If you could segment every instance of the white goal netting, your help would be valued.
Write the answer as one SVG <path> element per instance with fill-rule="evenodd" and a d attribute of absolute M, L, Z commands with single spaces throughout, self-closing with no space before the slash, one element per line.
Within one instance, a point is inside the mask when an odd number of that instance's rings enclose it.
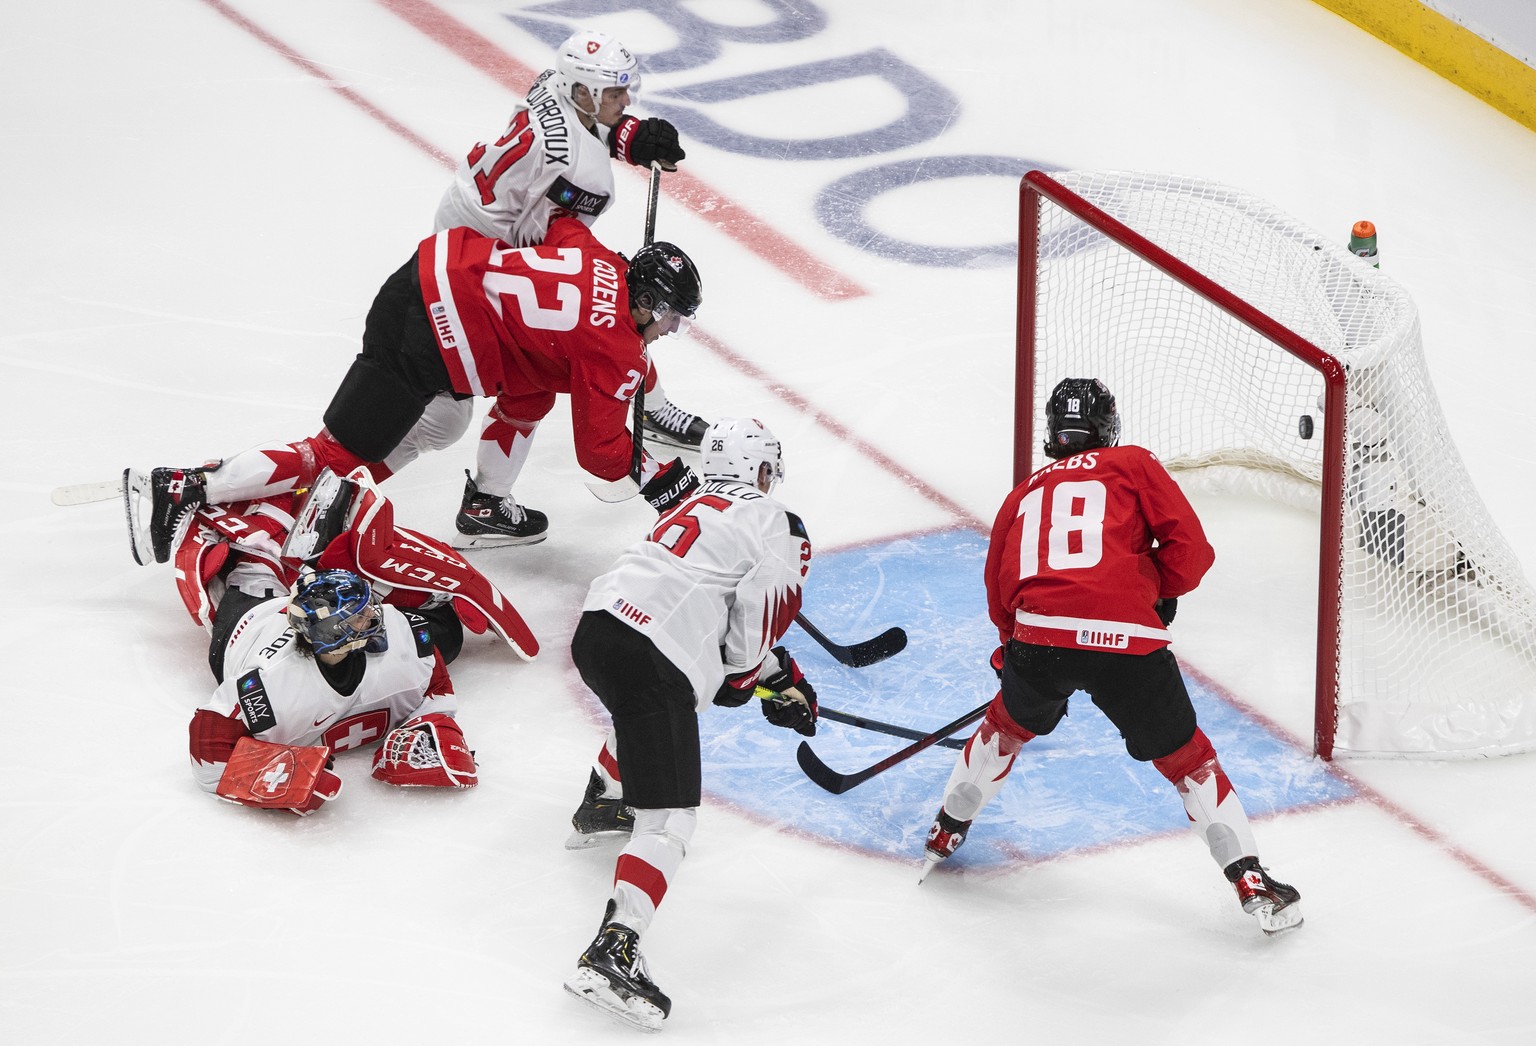
<path fill-rule="evenodd" d="M 1324 378 L 1319 370 L 1048 199 L 1038 198 L 1034 402 L 1042 405 L 1056 381 L 1069 376 L 1100 377 L 1117 396 L 1124 423 L 1123 441 L 1149 447 L 1184 483 L 1213 478 L 1334 514 L 1342 526 L 1334 748 L 1339 754 L 1435 757 L 1502 754 L 1536 748 L 1536 594 L 1482 503 L 1450 438 L 1426 368 L 1416 307 L 1400 286 L 1346 249 L 1243 191 L 1192 179 L 1132 173 L 1069 172 L 1051 178 L 1346 366 L 1344 495 L 1337 505 L 1322 505 Z M 1036 417 L 1033 446 L 1043 440 L 1043 419 Z"/>

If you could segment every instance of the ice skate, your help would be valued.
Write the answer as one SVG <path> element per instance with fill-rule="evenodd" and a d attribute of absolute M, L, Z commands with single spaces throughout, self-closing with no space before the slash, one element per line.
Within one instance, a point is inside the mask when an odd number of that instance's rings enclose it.
<path fill-rule="evenodd" d="M 568 850 L 586 849 L 596 845 L 606 839 L 623 837 L 627 838 L 632 834 L 634 813 L 630 807 L 624 805 L 621 798 L 607 798 L 603 796 L 604 783 L 594 768 L 590 775 L 584 798 L 571 820 L 574 831 L 564 844 Z"/>
<path fill-rule="evenodd" d="M 149 562 L 164 563 L 169 561 L 179 527 L 206 500 L 204 474 L 197 469 L 156 468 L 146 471 L 129 468 L 124 470 L 122 481 L 122 495 L 133 557 L 138 564 L 145 565 Z"/>
<path fill-rule="evenodd" d="M 647 408 L 643 413 L 643 425 L 647 439 L 683 449 L 698 450 L 704 434 L 709 427 L 709 423 L 696 415 L 688 413 L 665 399 L 654 411 Z"/>
<path fill-rule="evenodd" d="M 475 485 L 473 477 L 466 470 L 466 483 L 460 510 L 454 524 L 460 536 L 452 542 L 454 548 L 493 547 L 530 544 L 543 541 L 547 535 L 548 521 L 546 514 L 520 506 L 510 494 L 504 497 L 481 493 Z"/>
<path fill-rule="evenodd" d="M 1273 878 L 1260 866 L 1256 857 L 1245 857 L 1225 868 L 1225 875 L 1234 886 L 1244 911 L 1255 916 L 1264 934 L 1273 936 L 1300 926 L 1304 919 L 1299 905 L 1300 895 L 1298 890 Z"/>
<path fill-rule="evenodd" d="M 920 885 L 936 865 L 949 857 L 962 845 L 971 824 L 970 820 L 960 821 L 952 817 L 941 807 L 929 832 L 924 851 L 924 867 L 919 879 Z"/>
<path fill-rule="evenodd" d="M 638 946 L 638 933 L 612 919 L 616 904 L 610 899 L 600 932 L 578 960 L 577 969 L 565 982 L 564 987 L 571 994 L 596 1007 L 610 1017 L 647 1032 L 659 1031 L 670 1012 L 670 1000 L 652 981 Z"/>

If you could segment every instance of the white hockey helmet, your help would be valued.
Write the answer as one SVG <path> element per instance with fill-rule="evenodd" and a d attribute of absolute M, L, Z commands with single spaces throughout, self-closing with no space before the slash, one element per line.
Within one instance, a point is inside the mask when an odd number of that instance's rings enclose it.
<path fill-rule="evenodd" d="M 720 418 L 709 427 L 701 441 L 701 471 L 704 479 L 731 479 L 756 487 L 764 463 L 768 466 L 768 491 L 785 478 L 780 442 L 761 421 L 751 418 Z"/>
<path fill-rule="evenodd" d="M 586 86 L 591 95 L 593 109 L 586 114 L 595 117 L 602 100 L 602 90 L 621 86 L 634 95 L 640 90 L 640 76 L 637 60 L 625 46 L 608 34 L 584 29 L 572 35 L 558 47 L 555 63 L 555 74 L 551 87 L 557 94 L 577 104 L 572 93 L 577 83 Z"/>

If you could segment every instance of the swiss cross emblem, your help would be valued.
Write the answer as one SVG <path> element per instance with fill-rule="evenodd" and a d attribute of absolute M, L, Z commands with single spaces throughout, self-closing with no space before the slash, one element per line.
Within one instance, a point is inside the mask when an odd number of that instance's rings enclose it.
<path fill-rule="evenodd" d="M 586 50 L 589 55 L 594 54 L 601 48 L 601 42 L 594 40 L 588 40 L 586 43 Z"/>
<path fill-rule="evenodd" d="M 267 798 L 274 798 L 284 794 L 291 779 L 295 753 L 286 749 L 273 758 L 254 776 L 254 780 L 259 784 L 261 795 Z"/>

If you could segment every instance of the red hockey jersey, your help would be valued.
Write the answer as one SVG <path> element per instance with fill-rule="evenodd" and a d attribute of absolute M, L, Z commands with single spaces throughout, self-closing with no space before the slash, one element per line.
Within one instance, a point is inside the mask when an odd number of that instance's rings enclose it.
<path fill-rule="evenodd" d="M 1194 589 L 1214 561 L 1214 552 L 1190 503 L 1152 453 L 1134 445 L 1087 451 L 1042 467 L 1009 494 L 995 519 L 985 570 L 989 613 L 1004 643 L 1010 638 L 1033 644 L 1144 654 L 1166 645 L 1172 638 L 1155 613 L 1156 599 L 1177 597 Z"/>
<path fill-rule="evenodd" d="M 455 391 L 482 397 L 543 391 L 570 395 L 576 457 L 584 470 L 609 481 L 628 475 L 632 450 L 629 425 L 630 401 L 648 366 L 645 346 L 630 317 L 624 260 L 600 244 L 581 221 L 566 216 L 553 221 L 542 246 L 514 249 L 465 227 L 447 229 L 421 242 L 417 256 L 422 295 Z"/>

